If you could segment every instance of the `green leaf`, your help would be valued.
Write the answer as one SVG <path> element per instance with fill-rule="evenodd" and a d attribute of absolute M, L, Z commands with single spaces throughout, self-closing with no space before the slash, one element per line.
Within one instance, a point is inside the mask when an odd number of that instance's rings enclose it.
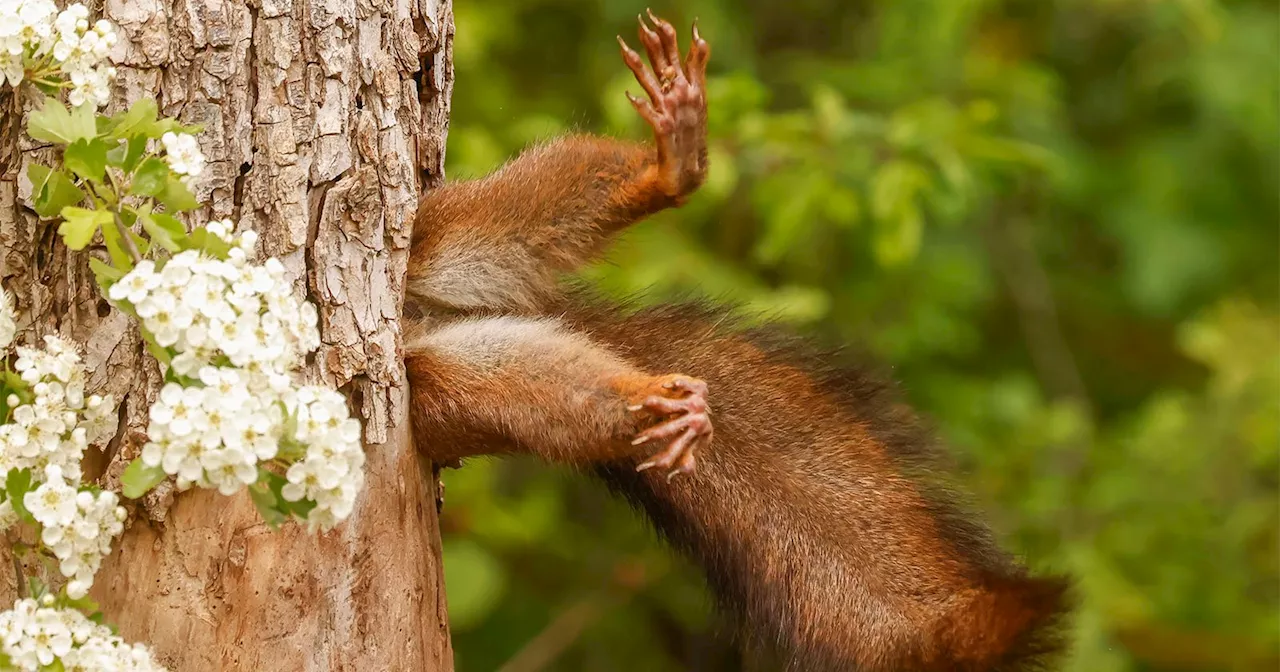
<path fill-rule="evenodd" d="M 99 285 L 104 291 L 123 277 L 127 271 L 112 266 L 95 257 L 91 257 L 89 262 L 91 268 L 94 273 Z M 112 229 L 112 227 L 107 227 L 104 232 Z"/>
<path fill-rule="evenodd" d="M 186 185 L 177 177 L 169 175 L 164 191 L 155 198 L 164 205 L 169 212 L 181 212 L 193 210 L 199 207 L 199 203 Z"/>
<path fill-rule="evenodd" d="M 158 137 L 164 132 L 155 133 L 158 111 L 158 107 L 154 98 L 147 97 L 137 100 L 126 110 L 111 117 L 104 130 L 109 137 L 115 139 L 128 139 L 132 136 L 151 137 Z"/>
<path fill-rule="evenodd" d="M 85 195 L 72 179 L 60 170 L 55 170 L 36 164 L 30 164 L 28 168 L 28 177 L 33 186 L 32 193 L 35 211 L 42 217 L 56 217 L 64 207 L 84 201 Z"/>
<path fill-rule="evenodd" d="M 64 151 L 64 162 L 67 168 L 84 179 L 98 182 L 102 181 L 107 161 L 107 145 L 100 138 L 76 140 Z"/>
<path fill-rule="evenodd" d="M 919 192 L 928 187 L 931 181 L 927 172 L 916 163 L 905 160 L 892 160 L 884 165 L 873 177 L 871 191 L 871 204 L 873 213 L 878 220 L 890 220 L 896 218 L 904 211 L 915 207 L 915 201 Z"/>
<path fill-rule="evenodd" d="M 272 529 L 277 528 L 287 519 L 285 514 L 279 510 L 277 497 L 268 485 L 264 484 L 261 480 L 248 488 L 250 496 L 263 519 Z"/>
<path fill-rule="evenodd" d="M 307 499 L 303 499 L 292 502 L 287 500 L 283 495 L 283 487 L 289 483 L 284 476 L 261 468 L 259 484 L 264 482 L 270 489 L 276 500 L 276 508 L 284 514 L 295 516 L 304 520 L 311 510 L 315 508 L 317 502 Z"/>
<path fill-rule="evenodd" d="M 34 139 L 58 144 L 69 145 L 77 140 L 97 137 L 97 129 L 94 109 L 88 104 L 69 110 L 55 99 L 47 96 L 41 109 L 33 112 L 28 116 L 27 133 Z"/>
<path fill-rule="evenodd" d="M 133 176 L 130 188 L 130 193 L 143 196 L 154 197 L 162 193 L 166 188 L 170 173 L 168 165 L 161 159 L 153 157 L 142 162 Z"/>
<path fill-rule="evenodd" d="M 56 604 L 61 607 L 75 609 L 87 615 L 95 613 L 100 611 L 100 606 L 97 602 L 87 595 L 80 598 L 71 598 L 63 589 L 56 599 Z"/>
<path fill-rule="evenodd" d="M 119 229 L 114 226 L 107 226 L 102 229 L 103 237 L 114 267 L 108 266 L 100 261 L 97 263 L 122 275 L 133 268 L 132 259 L 123 246 L 123 239 Z M 98 272 L 98 279 L 101 286 L 104 277 L 110 279 L 111 284 L 117 279 Z"/>
<path fill-rule="evenodd" d="M 210 233 L 202 226 L 192 231 L 189 237 L 189 241 L 185 248 L 199 250 L 212 257 L 222 260 L 228 259 L 231 245 L 221 238 Z"/>
<path fill-rule="evenodd" d="M 24 495 L 32 489 L 32 474 L 29 468 L 22 469 L 11 469 L 6 476 L 5 489 L 7 496 L 14 510 L 20 518 L 28 522 L 35 522 L 34 517 L 27 508 L 23 500 Z"/>
<path fill-rule="evenodd" d="M 183 242 L 187 237 L 184 225 L 178 220 L 170 215 L 162 213 L 148 213 L 140 210 L 137 214 L 139 220 L 153 242 L 171 252 L 176 252 L 184 249 Z"/>
<path fill-rule="evenodd" d="M 100 226 L 113 224 L 113 213 L 103 210 L 92 210 L 71 206 L 62 208 L 61 214 L 64 220 L 58 230 L 68 248 L 75 250 L 81 250 L 91 241 L 94 234 Z"/>
<path fill-rule="evenodd" d="M 142 135 L 138 135 L 128 139 L 127 142 L 120 142 L 112 149 L 107 152 L 107 159 L 108 165 L 120 168 L 126 172 L 132 172 L 145 152 L 148 137 Z"/>
<path fill-rule="evenodd" d="M 33 576 L 28 578 L 28 594 L 31 598 L 39 600 L 42 597 L 47 593 L 47 586 L 41 581 L 39 577 Z"/>
<path fill-rule="evenodd" d="M 923 225 L 922 216 L 917 208 L 912 205 L 903 209 L 896 218 L 878 223 L 873 248 L 877 260 L 883 267 L 894 267 L 914 259 L 918 254 L 922 239 Z"/>
<path fill-rule="evenodd" d="M 28 383 L 24 380 L 16 373 L 12 371 L 4 371 L 2 376 L 6 395 L 13 394 L 19 396 L 19 403 L 29 403 L 35 398 Z"/>
<path fill-rule="evenodd" d="M 27 170 L 27 176 L 32 185 L 32 194 L 33 200 L 38 201 L 40 193 L 43 191 L 49 177 L 53 173 L 53 169 L 43 165 L 33 163 L 28 165 Z"/>
<path fill-rule="evenodd" d="M 40 672 L 65 672 L 65 667 L 60 658 L 55 658 L 49 665 L 43 665 L 39 668 Z"/>
<path fill-rule="evenodd" d="M 130 463 L 121 476 L 122 493 L 126 498 L 135 499 L 141 497 L 167 477 L 161 466 L 151 467 L 145 464 L 140 457 Z"/>

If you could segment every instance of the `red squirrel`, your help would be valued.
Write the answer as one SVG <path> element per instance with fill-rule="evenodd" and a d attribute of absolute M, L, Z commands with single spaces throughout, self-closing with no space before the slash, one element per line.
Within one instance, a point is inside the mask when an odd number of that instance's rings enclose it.
<path fill-rule="evenodd" d="M 710 49 L 693 25 L 691 50 L 682 59 L 674 27 L 650 14 L 651 27 L 641 18 L 639 37 L 652 68 L 619 37 L 622 56 L 647 96 L 628 98 L 655 134 L 652 146 L 576 134 L 527 151 L 485 179 L 448 184 L 423 196 L 415 219 L 407 281 L 405 350 L 415 436 L 437 463 L 479 454 L 532 453 L 547 460 L 590 468 L 644 512 L 668 541 L 700 562 L 720 605 L 733 621 L 749 659 L 782 659 L 790 671 L 855 670 L 864 672 L 1028 670 L 1047 666 L 1062 647 L 1060 624 L 1068 609 L 1063 578 L 1033 578 L 995 545 L 985 527 L 955 505 L 937 483 L 930 439 L 884 385 L 859 372 L 832 368 L 831 357 L 773 329 L 738 330 L 724 309 L 684 305 L 631 312 L 582 299 L 559 284 L 559 276 L 596 257 L 614 233 L 659 210 L 680 205 L 702 184 L 707 170 L 705 75 Z"/>

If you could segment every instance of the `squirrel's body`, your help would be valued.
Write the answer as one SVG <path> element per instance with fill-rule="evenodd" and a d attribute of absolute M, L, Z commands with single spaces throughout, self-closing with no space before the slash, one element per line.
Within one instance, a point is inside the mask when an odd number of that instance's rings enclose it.
<path fill-rule="evenodd" d="M 599 138 L 569 137 L 529 152 L 486 179 L 443 187 L 425 196 L 416 220 L 408 283 L 412 310 L 420 314 L 405 334 L 415 430 L 441 462 L 476 454 L 521 452 L 591 468 L 642 509 L 673 544 L 702 562 L 712 587 L 752 652 L 778 651 L 794 670 L 861 670 L 866 672 L 1027 670 L 1055 648 L 1054 624 L 1063 611 L 1063 582 L 1029 577 L 992 542 L 984 528 L 953 507 L 935 483 L 929 440 L 905 408 L 893 402 L 883 386 L 856 372 L 832 368 L 831 359 L 771 330 L 739 330 L 723 311 L 686 305 L 627 313 L 566 295 L 556 277 L 598 254 L 609 235 L 652 212 L 678 204 L 701 183 L 705 170 L 703 78 L 708 49 L 695 33 L 689 59 L 681 64 L 670 24 L 655 20 L 656 30 L 640 29 L 657 77 L 624 45 L 624 57 L 651 98 L 634 104 L 655 129 L 656 149 Z"/>

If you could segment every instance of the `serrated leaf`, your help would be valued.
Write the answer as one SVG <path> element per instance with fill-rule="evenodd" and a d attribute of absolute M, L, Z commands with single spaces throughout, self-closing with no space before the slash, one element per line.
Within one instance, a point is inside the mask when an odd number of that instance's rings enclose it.
<path fill-rule="evenodd" d="M 164 205 L 169 212 L 181 212 L 193 210 L 199 207 L 199 203 L 186 185 L 176 177 L 170 174 L 163 192 L 156 196 L 157 200 Z"/>
<path fill-rule="evenodd" d="M 153 157 L 142 162 L 133 176 L 130 187 L 130 193 L 143 196 L 154 197 L 162 193 L 166 188 L 170 174 L 168 165 L 161 159 Z"/>
<path fill-rule="evenodd" d="M 97 128 L 94 109 L 87 105 L 69 110 L 52 97 L 46 97 L 42 108 L 31 113 L 28 118 L 27 129 L 28 135 L 35 139 L 58 144 L 69 145 L 77 140 L 93 138 L 97 136 Z"/>
<path fill-rule="evenodd" d="M 210 233 L 202 226 L 192 231 L 185 249 L 193 249 L 201 251 L 210 256 L 222 260 L 228 259 L 231 245 L 221 238 Z"/>
<path fill-rule="evenodd" d="M 100 139 L 95 138 L 77 140 L 69 145 L 65 151 L 63 157 L 65 166 L 74 173 L 84 179 L 98 182 L 102 181 L 107 162 L 107 144 Z"/>
<path fill-rule="evenodd" d="M 95 257 L 90 257 L 90 268 L 94 273 L 99 285 L 104 291 L 124 276 L 126 271 L 107 264 L 101 260 Z M 109 226 L 104 232 L 111 229 Z"/>
<path fill-rule="evenodd" d="M 23 500 L 24 495 L 31 490 L 32 480 L 31 470 L 27 468 L 22 469 L 10 469 L 5 480 L 5 490 L 12 507 L 20 518 L 28 522 L 35 522 L 34 517 L 27 508 Z"/>
<path fill-rule="evenodd" d="M 137 100 L 126 110 L 110 118 L 104 130 L 110 138 L 125 139 L 135 135 L 140 135 L 144 137 L 159 137 L 164 131 L 156 132 L 158 109 L 155 98 L 145 97 Z"/>
<path fill-rule="evenodd" d="M 28 168 L 28 177 L 33 184 L 32 196 L 35 211 L 42 217 L 56 217 L 64 207 L 84 201 L 85 195 L 69 176 L 60 170 L 55 170 L 36 164 L 30 164 Z"/>
<path fill-rule="evenodd" d="M 140 211 L 136 215 L 153 242 L 171 252 L 175 252 L 185 249 L 183 243 L 187 237 L 185 228 L 181 222 L 170 215 L 162 213 L 149 213 Z"/>
<path fill-rule="evenodd" d="M 151 467 L 145 464 L 140 457 L 130 463 L 121 476 L 122 493 L 126 498 L 135 499 L 141 497 L 167 477 L 161 466 Z"/>
<path fill-rule="evenodd" d="M 113 224 L 113 216 L 111 212 L 103 210 L 91 210 L 83 208 L 69 206 L 62 209 L 61 214 L 64 220 L 59 226 L 58 232 L 69 249 L 76 250 L 82 250 L 92 239 L 93 235 L 100 226 Z"/>
<path fill-rule="evenodd" d="M 148 138 L 142 134 L 130 138 L 126 141 L 120 142 L 112 149 L 107 152 L 107 161 L 109 165 L 120 168 L 126 172 L 132 172 L 145 152 Z"/>

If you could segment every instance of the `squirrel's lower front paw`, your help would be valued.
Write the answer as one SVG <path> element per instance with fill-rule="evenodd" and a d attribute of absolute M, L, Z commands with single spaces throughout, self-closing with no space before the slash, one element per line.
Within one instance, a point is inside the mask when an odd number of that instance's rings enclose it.
<path fill-rule="evenodd" d="M 638 466 L 637 471 L 658 467 L 668 471 L 668 480 L 680 474 L 693 473 L 696 462 L 694 454 L 697 447 L 709 443 L 713 433 L 709 407 L 706 400 L 707 386 L 703 381 L 683 375 L 670 375 L 655 379 L 644 394 L 638 395 L 642 401 L 629 407 L 632 412 L 644 412 L 664 419 L 660 422 L 639 433 L 632 444 L 640 445 L 659 440 L 670 440 L 668 446 Z"/>

